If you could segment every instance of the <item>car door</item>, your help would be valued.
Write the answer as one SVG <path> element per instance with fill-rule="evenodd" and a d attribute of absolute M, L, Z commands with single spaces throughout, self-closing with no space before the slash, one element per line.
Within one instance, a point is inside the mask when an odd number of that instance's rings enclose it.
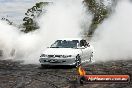
<path fill-rule="evenodd" d="M 84 50 L 86 60 L 89 60 L 91 56 L 92 52 L 91 53 L 91 48 L 89 46 L 85 48 L 85 52 Z"/>
<path fill-rule="evenodd" d="M 87 42 L 85 41 L 87 40 L 81 40 L 80 42 L 80 46 L 83 48 L 81 49 L 83 54 L 82 55 L 82 61 L 90 60 L 89 59 L 91 55 L 91 52 L 90 47 L 89 47 Z"/>
<path fill-rule="evenodd" d="M 87 56 L 86 54 L 87 50 L 86 48 L 82 48 L 81 51 L 82 49 L 82 62 L 86 60 Z"/>

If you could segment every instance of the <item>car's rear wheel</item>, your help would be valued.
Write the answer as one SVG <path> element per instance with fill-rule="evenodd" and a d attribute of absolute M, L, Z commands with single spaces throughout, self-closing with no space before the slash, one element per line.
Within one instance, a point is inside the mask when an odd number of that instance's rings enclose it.
<path fill-rule="evenodd" d="M 77 55 L 76 58 L 75 63 L 76 61 L 76 65 L 74 66 L 79 67 L 81 64 L 81 59 L 80 55 Z"/>

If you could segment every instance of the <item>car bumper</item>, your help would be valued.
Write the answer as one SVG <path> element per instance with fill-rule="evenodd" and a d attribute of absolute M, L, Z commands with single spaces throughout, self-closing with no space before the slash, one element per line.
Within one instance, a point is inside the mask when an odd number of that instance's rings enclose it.
<path fill-rule="evenodd" d="M 41 64 L 46 65 L 68 65 L 72 66 L 76 64 L 75 62 L 75 58 L 66 58 L 62 59 L 58 58 L 60 59 L 56 58 L 40 58 L 39 60 Z"/>

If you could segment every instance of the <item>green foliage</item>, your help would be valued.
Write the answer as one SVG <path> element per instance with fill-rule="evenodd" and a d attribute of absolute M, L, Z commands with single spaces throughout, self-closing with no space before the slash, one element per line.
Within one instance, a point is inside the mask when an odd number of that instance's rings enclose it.
<path fill-rule="evenodd" d="M 0 19 L 4 21 L 5 21 L 10 25 L 12 25 L 14 23 L 12 22 L 8 19 L 4 17 L 2 18 Z"/>
<path fill-rule="evenodd" d="M 98 25 L 99 24 L 107 17 L 109 12 L 108 13 L 108 9 L 106 9 L 104 5 L 101 3 L 100 4 L 95 1 L 97 0 L 84 0 L 85 5 L 86 5 L 93 15 L 92 23 L 89 29 L 87 36 L 91 36 L 94 32 Z"/>
<path fill-rule="evenodd" d="M 87 36 L 91 36 L 94 32 L 98 25 L 99 24 L 107 17 L 108 17 L 108 13 L 109 13 L 108 9 L 106 9 L 106 7 L 102 4 L 104 3 L 100 3 L 100 4 L 95 1 L 97 0 L 84 0 L 83 4 L 84 3 L 88 8 L 88 11 L 92 11 L 91 12 L 93 15 L 92 23 L 89 28 L 88 32 L 86 34 Z M 49 2 L 38 2 L 40 3 L 36 3 L 35 6 L 31 7 L 33 8 L 28 9 L 26 13 L 25 14 L 25 18 L 22 20 L 24 21 L 23 26 L 25 30 L 21 30 L 24 31 L 26 33 L 27 33 L 34 30 L 38 29 L 39 27 L 36 21 L 35 21 L 37 17 L 39 17 L 44 11 L 43 7 L 49 4 Z"/>
<path fill-rule="evenodd" d="M 35 6 L 31 7 L 33 8 L 28 9 L 26 13 L 25 12 L 25 17 L 23 19 L 24 22 L 23 25 L 24 30 L 22 30 L 23 32 L 27 33 L 34 30 L 38 29 L 39 27 L 36 21 L 36 18 L 39 17 L 44 9 L 42 8 L 47 5 L 48 5 L 48 2 L 38 2 L 40 3 L 36 3 Z"/>

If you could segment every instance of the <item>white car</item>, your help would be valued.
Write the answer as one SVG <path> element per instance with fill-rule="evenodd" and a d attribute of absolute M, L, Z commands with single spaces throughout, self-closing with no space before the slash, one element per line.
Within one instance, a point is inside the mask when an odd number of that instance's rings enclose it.
<path fill-rule="evenodd" d="M 91 60 L 93 56 L 93 47 L 86 42 L 86 40 L 80 38 L 76 38 L 72 39 L 74 38 L 70 39 L 72 38 L 69 38 L 65 39 L 61 39 L 57 40 L 48 48 L 44 51 L 40 57 L 39 61 L 40 61 L 42 67 L 52 65 L 63 65 L 78 66 L 84 62 L 88 61 L 92 61 Z"/>

